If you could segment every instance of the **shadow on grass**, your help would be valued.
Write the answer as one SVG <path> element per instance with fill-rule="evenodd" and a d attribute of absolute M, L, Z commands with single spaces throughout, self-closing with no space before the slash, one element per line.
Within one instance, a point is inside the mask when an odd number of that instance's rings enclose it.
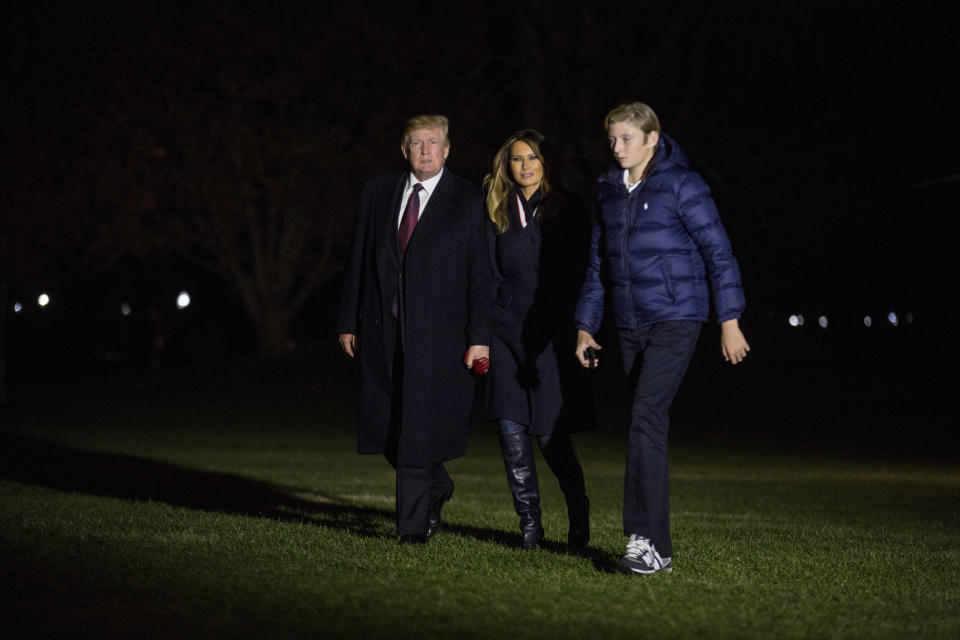
<path fill-rule="evenodd" d="M 265 482 L 230 474 L 203 471 L 140 457 L 78 449 L 48 440 L 0 432 L 0 478 L 70 492 L 129 500 L 162 502 L 169 505 L 229 514 L 264 517 L 290 522 L 305 522 L 349 531 L 357 535 L 380 538 L 383 526 L 393 522 L 394 516 L 390 511 L 338 502 L 335 497 L 322 495 L 310 500 L 298 497 L 288 489 Z"/>
<path fill-rule="evenodd" d="M 127 500 L 159 502 L 174 506 L 235 515 L 265 517 L 282 521 L 313 524 L 372 538 L 393 538 L 382 532 L 395 526 L 394 511 L 348 504 L 333 496 L 310 492 L 311 499 L 298 497 L 295 490 L 236 475 L 204 471 L 141 457 L 72 448 L 61 443 L 0 431 L 0 479 L 65 491 Z M 520 536 L 495 529 L 445 524 L 444 531 L 517 549 L 520 545 Z M 590 559 L 599 571 L 613 571 L 609 556 L 598 549 L 571 551 L 563 544 L 548 541 L 543 546 L 544 551 L 576 555 Z"/>
<path fill-rule="evenodd" d="M 597 571 L 604 573 L 616 573 L 616 559 L 608 552 L 598 548 L 589 546 L 582 549 L 572 549 L 560 542 L 545 540 L 539 545 L 541 551 L 584 558 L 590 560 Z M 442 531 L 466 537 L 474 538 L 480 541 L 489 542 L 513 549 L 520 549 L 522 539 L 520 533 L 509 533 L 501 530 L 445 523 Z"/>

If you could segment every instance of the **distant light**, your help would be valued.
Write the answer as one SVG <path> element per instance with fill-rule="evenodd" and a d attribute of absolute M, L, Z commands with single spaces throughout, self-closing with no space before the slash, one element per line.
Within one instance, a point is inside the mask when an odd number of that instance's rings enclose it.
<path fill-rule="evenodd" d="M 789 325 L 793 327 L 797 327 L 800 326 L 800 322 L 798 316 L 796 315 L 793 315 L 789 316 L 788 321 Z"/>
<path fill-rule="evenodd" d="M 827 328 L 829 323 L 827 317 L 823 315 L 822 315 L 818 318 L 818 322 L 819 326 L 823 328 Z"/>
<path fill-rule="evenodd" d="M 185 290 L 178 295 L 176 302 L 178 309 L 183 309 L 190 305 L 191 301 L 189 294 Z"/>
<path fill-rule="evenodd" d="M 23 307 L 21 303 L 19 302 L 15 302 L 13 306 L 13 309 L 15 313 L 17 313 L 21 312 Z"/>
<path fill-rule="evenodd" d="M 125 302 L 121 306 L 121 314 L 124 316 L 128 316 L 132 313 L 132 309 L 131 305 Z"/>
<path fill-rule="evenodd" d="M 870 315 L 868 315 L 864 317 L 863 321 L 864 325 L 868 328 L 872 326 L 872 319 Z"/>
<path fill-rule="evenodd" d="M 912 312 L 908 312 L 905 319 L 908 324 L 913 324 L 914 320 L 914 316 L 913 316 Z"/>
<path fill-rule="evenodd" d="M 798 326 L 804 326 L 805 320 L 803 314 L 799 314 L 797 315 L 798 321 Z"/>
<path fill-rule="evenodd" d="M 890 312 L 887 317 L 888 322 L 893 326 L 896 327 L 899 325 L 899 320 L 897 314 L 894 312 Z"/>
<path fill-rule="evenodd" d="M 38 304 L 42 307 L 46 306 L 51 302 L 49 295 L 43 292 L 38 298 Z"/>

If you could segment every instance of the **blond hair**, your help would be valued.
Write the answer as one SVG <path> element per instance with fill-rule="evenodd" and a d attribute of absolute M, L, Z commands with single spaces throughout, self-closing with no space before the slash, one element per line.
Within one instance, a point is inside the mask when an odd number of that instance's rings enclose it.
<path fill-rule="evenodd" d="M 407 147 L 411 133 L 418 129 L 436 129 L 442 131 L 443 134 L 444 146 L 449 146 L 449 122 L 448 118 L 442 115 L 418 115 L 409 119 L 406 123 L 403 138 L 403 148 Z"/>
<path fill-rule="evenodd" d="M 539 188 L 543 199 L 542 213 L 537 219 L 549 218 L 556 211 L 557 199 L 551 196 L 551 190 L 549 180 L 549 165 L 543 153 L 545 138 L 540 132 L 530 129 L 519 131 L 510 136 L 495 154 L 493 161 L 493 171 L 484 177 L 483 186 L 486 191 L 486 207 L 489 219 L 495 224 L 498 233 L 503 234 L 509 227 L 509 219 L 507 205 L 509 196 L 517 187 L 510 170 L 510 155 L 512 146 L 517 142 L 523 142 L 529 145 L 534 154 L 543 166 L 543 178 Z"/>
<path fill-rule="evenodd" d="M 608 131 L 613 124 L 621 122 L 628 121 L 646 134 L 656 131 L 659 134 L 661 130 L 659 119 L 653 109 L 643 102 L 633 102 L 620 105 L 615 108 L 608 113 L 604 121 L 605 129 Z"/>

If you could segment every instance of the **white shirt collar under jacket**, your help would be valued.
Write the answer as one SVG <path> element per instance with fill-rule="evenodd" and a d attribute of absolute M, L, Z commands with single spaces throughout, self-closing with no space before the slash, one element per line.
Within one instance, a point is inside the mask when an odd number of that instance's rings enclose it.
<path fill-rule="evenodd" d="M 625 169 L 623 173 L 623 181 L 625 185 L 629 192 L 631 192 L 639 186 L 643 181 L 643 179 L 637 182 L 633 183 L 629 183 L 629 170 Z"/>
<path fill-rule="evenodd" d="M 422 216 L 430 196 L 436 187 L 443 174 L 444 169 L 442 167 L 440 172 L 435 176 L 420 183 L 423 188 L 419 194 L 420 204 L 418 220 Z M 409 173 L 401 200 L 401 204 L 397 216 L 397 226 L 399 230 L 400 222 L 408 200 L 414 186 L 418 182 L 413 174 Z"/>

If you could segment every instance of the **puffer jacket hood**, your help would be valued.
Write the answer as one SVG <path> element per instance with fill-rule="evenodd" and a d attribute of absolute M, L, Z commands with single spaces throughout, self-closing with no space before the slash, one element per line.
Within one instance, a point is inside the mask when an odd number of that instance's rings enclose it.
<path fill-rule="evenodd" d="M 689 160 L 685 151 L 681 148 L 666 134 L 661 133 L 655 154 L 651 161 L 651 166 L 647 173 L 647 179 L 662 171 L 668 171 L 671 167 L 675 167 L 690 171 Z M 597 183 L 605 183 L 615 186 L 624 186 L 623 179 L 623 168 L 612 164 L 606 171 L 597 178 Z"/>
<path fill-rule="evenodd" d="M 739 269 L 708 187 L 699 174 L 690 167 L 686 154 L 668 135 L 661 134 L 650 170 L 641 184 L 629 193 L 623 181 L 623 168 L 613 167 L 598 179 L 598 217 L 594 226 L 590 264 L 575 315 L 576 325 L 594 336 L 599 329 L 604 310 L 604 292 L 609 289 L 614 324 L 619 328 L 633 328 L 668 320 L 707 321 L 712 297 L 718 322 L 742 316 L 745 305 Z"/>

